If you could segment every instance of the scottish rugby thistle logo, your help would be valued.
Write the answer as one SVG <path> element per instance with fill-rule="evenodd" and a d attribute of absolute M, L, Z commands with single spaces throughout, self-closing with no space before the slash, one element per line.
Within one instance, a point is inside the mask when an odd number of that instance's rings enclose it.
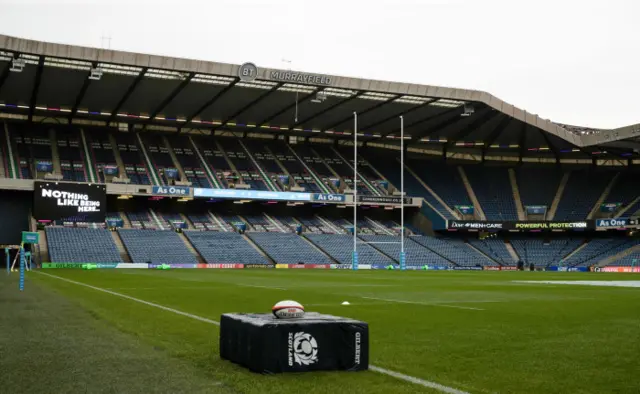
<path fill-rule="evenodd" d="M 308 365 L 315 364 L 318 360 L 317 353 L 318 355 L 318 347 L 317 342 L 313 336 L 304 332 L 297 332 L 294 336 L 293 343 L 294 361 L 300 365 Z"/>

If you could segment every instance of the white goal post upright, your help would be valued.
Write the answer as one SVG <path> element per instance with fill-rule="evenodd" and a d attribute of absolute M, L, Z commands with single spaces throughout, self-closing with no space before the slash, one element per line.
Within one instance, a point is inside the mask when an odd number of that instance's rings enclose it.
<path fill-rule="evenodd" d="M 357 192 L 358 176 L 357 168 L 358 164 L 358 120 L 357 113 L 353 111 L 354 119 L 353 141 L 354 147 L 354 161 L 353 196 L 353 241 L 352 264 L 352 270 L 358 270 L 358 258 L 357 243 L 370 244 L 400 244 L 400 250 L 399 261 L 401 270 L 406 270 L 406 256 L 404 246 L 405 229 L 404 222 L 404 121 L 403 116 L 400 116 L 400 139 L 401 155 L 400 159 L 401 169 L 400 192 L 400 207 L 401 217 L 400 221 L 401 225 L 400 242 L 368 242 L 364 241 L 358 242 L 357 235 L 357 202 L 358 190 Z"/>
<path fill-rule="evenodd" d="M 400 205 L 401 217 L 401 240 L 400 261 L 400 269 L 405 271 L 406 267 L 406 257 L 404 247 L 404 237 L 405 233 L 404 220 L 404 201 L 405 197 L 404 188 L 404 121 L 403 116 L 400 116 L 400 148 L 401 146 L 400 163 L 401 170 L 400 172 L 401 176 L 400 183 L 401 188 L 400 193 L 401 201 Z"/>
<path fill-rule="evenodd" d="M 358 267 L 357 240 L 357 161 L 357 138 L 358 130 L 357 117 L 357 113 L 353 111 L 354 119 L 354 128 L 353 132 L 354 136 L 354 168 L 353 191 L 353 244 L 352 265 L 352 269 L 357 271 Z"/>

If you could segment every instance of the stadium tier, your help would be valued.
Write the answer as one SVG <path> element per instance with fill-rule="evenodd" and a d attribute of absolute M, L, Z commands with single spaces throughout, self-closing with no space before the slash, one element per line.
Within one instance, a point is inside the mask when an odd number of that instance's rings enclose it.
<path fill-rule="evenodd" d="M 118 232 L 127 251 L 133 263 L 172 264 L 176 262 L 190 264 L 197 264 L 196 256 L 188 249 L 183 241 L 176 232 L 170 231 L 139 229 L 120 229 Z"/>
<path fill-rule="evenodd" d="M 51 262 L 70 263 L 122 263 L 123 261 L 111 235 L 109 231 L 105 229 L 73 228 L 56 227 L 46 227 L 46 235 Z"/>
<path fill-rule="evenodd" d="M 268 260 L 253 247 L 249 243 L 242 235 L 232 232 L 192 231 L 187 231 L 185 234 L 194 247 L 207 263 L 232 263 L 255 264 L 267 264 Z"/>

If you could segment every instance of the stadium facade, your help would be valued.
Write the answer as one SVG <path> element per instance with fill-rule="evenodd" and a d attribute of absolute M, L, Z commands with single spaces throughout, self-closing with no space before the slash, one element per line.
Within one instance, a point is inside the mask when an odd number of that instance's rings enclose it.
<path fill-rule="evenodd" d="M 0 115 L 2 122 L 0 185 L 8 221 L 0 243 L 13 244 L 22 230 L 39 227 L 44 236 L 40 249 L 44 260 L 56 263 L 92 262 L 104 264 L 278 264 L 336 266 L 350 263 L 352 224 L 344 208 L 358 204 L 361 262 L 384 267 L 399 264 L 399 203 L 405 203 L 408 265 L 424 267 L 513 267 L 519 261 L 539 267 L 632 266 L 640 254 L 638 238 L 633 236 L 640 211 L 640 124 L 607 131 L 559 124 L 526 112 L 485 92 L 343 77 L 307 72 L 263 68 L 252 63 L 234 65 L 64 45 L 0 36 Z M 400 194 L 400 117 L 404 118 L 405 196 Z M 354 113 L 358 114 L 358 176 L 354 184 Z M 86 199 L 46 199 L 40 191 L 48 187 L 47 195 L 85 195 Z M 106 184 L 101 190 L 90 186 Z"/>

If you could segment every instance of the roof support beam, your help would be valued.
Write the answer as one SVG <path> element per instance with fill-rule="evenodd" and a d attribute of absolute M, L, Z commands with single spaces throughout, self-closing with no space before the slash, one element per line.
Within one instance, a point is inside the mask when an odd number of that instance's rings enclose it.
<path fill-rule="evenodd" d="M 178 127 L 178 134 L 183 129 L 190 125 L 195 118 L 200 115 L 203 111 L 216 102 L 225 94 L 235 86 L 239 81 L 238 77 L 230 83 L 220 91 L 214 95 L 211 99 L 208 100 L 199 107 L 196 111 L 186 118 L 186 122 Z"/>
<path fill-rule="evenodd" d="M 275 92 L 285 84 L 283 83 L 278 83 L 270 89 L 253 100 L 228 117 L 223 121 L 221 125 L 219 125 L 213 129 L 213 133 L 218 129 L 226 127 L 231 120 L 235 120 L 236 117 L 240 115 L 253 106 L 257 104 Z"/>
<path fill-rule="evenodd" d="M 400 95 L 396 95 L 391 98 L 385 101 L 381 101 L 361 112 L 358 112 L 358 116 L 359 118 L 363 115 L 370 112 L 382 107 L 387 104 L 391 103 L 400 97 Z M 322 130 L 325 131 L 330 130 L 351 119 L 353 119 L 353 115 L 348 115 L 350 116 L 345 117 L 338 121 L 326 127 Z"/>
<path fill-rule="evenodd" d="M 519 158 L 519 162 L 522 163 L 526 150 L 525 144 L 526 142 L 526 131 L 528 126 L 526 122 L 523 121 L 521 125 L 521 129 L 519 139 L 519 151 L 520 153 Z"/>
<path fill-rule="evenodd" d="M 376 122 L 359 129 L 359 131 L 365 131 L 385 123 L 391 120 L 396 119 L 400 116 L 405 116 L 413 112 L 427 107 L 431 104 L 439 100 L 440 99 L 434 99 L 429 101 L 399 112 L 395 114 L 380 120 Z"/>
<path fill-rule="evenodd" d="M 72 120 L 77 113 L 78 108 L 84 97 L 92 81 L 89 77 L 91 74 L 91 70 L 86 76 L 82 86 L 77 95 L 73 106 L 70 114 L 68 118 L 68 123 L 71 124 Z M 95 67 L 95 64 L 92 66 Z"/>
<path fill-rule="evenodd" d="M 494 129 L 489 136 L 482 149 L 483 159 L 487 151 L 490 147 L 503 132 L 513 119 L 508 115 L 502 114 L 503 118 L 500 122 Z"/>
<path fill-rule="evenodd" d="M 289 130 L 293 130 L 293 129 L 318 117 L 340 106 L 356 99 L 360 96 L 366 92 L 360 91 L 355 94 L 336 103 L 313 115 L 306 118 L 305 119 L 295 123 Z"/>
<path fill-rule="evenodd" d="M 107 121 L 107 126 L 109 126 L 115 119 L 117 115 L 121 108 L 135 90 L 138 85 L 142 80 L 148 69 L 148 68 L 144 66 L 138 75 L 130 85 L 127 90 L 123 96 L 119 101 Z"/>
<path fill-rule="evenodd" d="M 430 137 L 434 135 L 441 130 L 459 121 L 460 119 L 460 114 L 455 114 L 451 118 L 445 119 L 436 125 L 425 133 L 417 137 L 421 138 Z M 456 107 L 440 113 L 431 117 L 429 120 L 433 120 L 452 113 L 456 111 L 460 111 L 460 107 Z"/>
<path fill-rule="evenodd" d="M 7 62 L 7 64 L 6 66 L 0 75 L 0 92 L 5 82 L 10 74 L 11 62 Z"/>
<path fill-rule="evenodd" d="M 253 128 L 248 132 L 252 132 L 257 130 L 272 120 L 290 110 L 301 104 L 314 97 L 319 93 L 325 90 L 327 88 L 321 88 L 310 93 L 306 95 L 292 104 L 287 106 L 257 123 L 255 128 Z"/>
<path fill-rule="evenodd" d="M 547 133 L 541 129 L 538 129 L 545 141 L 550 150 L 552 151 L 554 155 L 556 160 L 556 164 L 560 164 L 560 157 L 559 152 L 556 146 L 552 144 L 552 143 Z"/>
<path fill-rule="evenodd" d="M 431 115 L 425 118 L 420 119 L 404 126 L 405 131 L 410 128 L 423 123 L 439 118 L 442 116 L 449 114 L 460 109 L 457 107 L 451 108 L 439 113 Z M 400 127 L 395 128 L 389 132 L 382 134 L 379 138 L 383 138 L 389 135 L 400 132 Z M 451 119 L 456 119 L 457 122 L 458 117 L 454 117 Z"/>
<path fill-rule="evenodd" d="M 500 114 L 500 112 L 489 108 L 481 116 L 477 116 L 474 120 L 461 130 L 453 136 L 451 141 L 448 141 L 446 145 L 452 146 L 456 145 L 454 144 L 465 138 L 474 131 L 475 131 L 483 125 L 494 117 Z"/>
<path fill-rule="evenodd" d="M 32 122 L 33 115 L 35 110 L 39 88 L 41 83 L 41 79 L 44 66 L 44 56 L 40 56 L 39 59 L 33 86 L 31 95 L 30 99 L 30 103 L 28 117 L 28 123 Z"/>
<path fill-rule="evenodd" d="M 145 131 L 147 127 L 161 111 L 165 109 L 168 104 L 187 86 L 196 74 L 192 72 L 188 74 L 188 75 L 185 79 L 181 81 L 179 85 L 174 88 L 171 92 L 153 111 L 149 116 L 149 119 L 146 120 L 143 125 L 142 131 Z"/>

